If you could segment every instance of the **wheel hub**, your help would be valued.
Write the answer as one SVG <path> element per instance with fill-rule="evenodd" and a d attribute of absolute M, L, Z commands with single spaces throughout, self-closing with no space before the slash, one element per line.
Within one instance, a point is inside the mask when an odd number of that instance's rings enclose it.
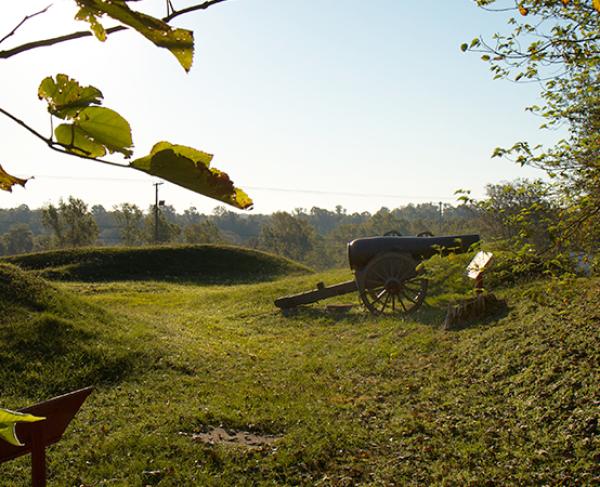
<path fill-rule="evenodd" d="M 384 286 L 386 291 L 389 293 L 394 294 L 398 294 L 401 290 L 403 286 L 401 281 L 397 279 L 393 278 L 389 278 L 386 282 Z"/>

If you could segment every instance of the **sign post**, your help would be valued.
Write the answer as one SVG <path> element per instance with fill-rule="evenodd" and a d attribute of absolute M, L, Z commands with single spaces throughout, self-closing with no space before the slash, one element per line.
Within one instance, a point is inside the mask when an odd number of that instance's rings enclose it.
<path fill-rule="evenodd" d="M 0 440 L 0 464 L 27 454 L 31 454 L 32 468 L 32 487 L 46 487 L 45 448 L 50 445 L 59 441 L 67 427 L 93 389 L 92 387 L 87 387 L 20 410 L 22 412 L 45 417 L 45 420 L 32 423 L 17 423 L 16 428 L 16 435 L 24 445 L 16 446 Z"/>

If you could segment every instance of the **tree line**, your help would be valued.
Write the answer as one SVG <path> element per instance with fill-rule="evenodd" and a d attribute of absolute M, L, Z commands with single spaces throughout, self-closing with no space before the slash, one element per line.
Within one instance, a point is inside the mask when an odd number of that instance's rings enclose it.
<path fill-rule="evenodd" d="M 331 210 L 315 207 L 308 209 L 298 208 L 291 212 L 280 211 L 270 214 L 239 214 L 219 206 L 210 214 L 201 214 L 193 206 L 180 213 L 168 205 L 143 209 L 132 203 L 123 203 L 107 210 L 101 205 L 89 205 L 74 196 L 36 210 L 25 205 L 9 209 L 0 209 L 0 254 L 4 255 L 85 246 L 134 246 L 158 244 L 233 244 L 267 251 L 320 268 L 343 266 L 346 262 L 346 243 L 355 238 L 380 235 L 393 231 L 403 235 L 415 235 L 424 232 L 440 235 L 479 233 L 489 241 L 503 242 L 507 248 L 521 248 L 526 245 L 539 250 L 551 247 L 557 236 L 552 234 L 552 226 L 560 210 L 551 192 L 551 186 L 541 181 L 518 180 L 510 183 L 487 185 L 487 198 L 477 201 L 464 194 L 456 205 L 437 203 L 410 204 L 391 209 L 384 207 L 373 213 L 367 211 L 350 213 L 340 205 Z"/>

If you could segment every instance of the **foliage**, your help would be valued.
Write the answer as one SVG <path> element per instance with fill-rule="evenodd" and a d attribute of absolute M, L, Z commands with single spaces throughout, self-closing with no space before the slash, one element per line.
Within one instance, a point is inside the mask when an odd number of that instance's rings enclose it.
<path fill-rule="evenodd" d="M 26 179 L 18 178 L 9 174 L 3 169 L 0 164 L 0 189 L 5 191 L 12 192 L 12 187 L 17 184 L 18 184 L 24 187 L 27 181 Z"/>
<path fill-rule="evenodd" d="M 43 209 L 42 219 L 44 226 L 51 230 L 57 246 L 62 248 L 67 247 L 77 247 L 88 246 L 94 243 L 98 235 L 98 228 L 94 219 L 88 208 L 87 204 L 81 200 L 73 197 L 69 197 L 67 202 L 61 199 L 57 207 L 51 204 Z"/>
<path fill-rule="evenodd" d="M 44 78 L 38 88 L 38 98 L 45 100 L 51 116 L 62 121 L 48 138 L 8 111 L 0 107 L 0 113 L 7 117 L 47 144 L 49 148 L 63 153 L 120 167 L 130 167 L 162 178 L 196 192 L 242 209 L 250 208 L 253 202 L 243 191 L 235 187 L 226 173 L 209 167 L 212 155 L 188 147 L 162 142 L 156 143 L 150 155 L 135 160 L 128 165 L 103 159 L 107 153 L 119 153 L 127 159 L 133 155 L 133 143 L 131 127 L 125 118 L 115 111 L 102 106 L 103 95 L 99 89 L 93 86 L 82 86 L 74 79 L 64 73 Z M 203 9 L 225 0 L 210 0 L 175 11 L 171 2 L 167 2 L 167 17 L 160 19 L 130 8 L 123 0 L 74 0 L 79 8 L 75 18 L 89 24 L 91 32 L 79 32 L 58 37 L 30 42 L 0 52 L 0 59 L 6 59 L 30 50 L 46 47 L 73 40 L 93 34 L 99 41 L 105 41 L 108 35 L 129 28 L 139 33 L 154 44 L 171 52 L 186 71 L 190 70 L 193 60 L 194 44 L 193 31 L 172 27 L 169 22 L 179 16 Z M 10 175 L 0 167 L 0 189 L 10 191 L 15 184 L 25 185 L 26 181 Z M 47 11 L 50 7 L 27 16 L 7 35 L 1 39 L 0 43 L 11 37 L 26 21 Z M 104 16 L 116 21 L 119 25 L 106 29 L 102 23 Z"/>
<path fill-rule="evenodd" d="M 45 418 L 32 415 L 0 408 L 0 439 L 4 440 L 13 445 L 18 446 L 22 446 L 22 444 L 17 437 L 15 428 L 17 423 L 22 422 L 37 422 L 45 419 Z"/>
<path fill-rule="evenodd" d="M 114 207 L 114 216 L 119 226 L 121 240 L 125 246 L 130 246 L 142 244 L 143 238 L 143 222 L 144 218 L 142 210 L 134 204 L 127 203 L 123 203 Z"/>
<path fill-rule="evenodd" d="M 106 14 L 108 16 L 135 30 L 159 47 L 166 48 L 174 55 L 185 70 L 189 71 L 192 65 L 194 44 L 193 32 L 184 29 L 172 28 L 168 23 L 140 12 L 132 11 L 124 1 L 76 0 L 77 4 L 81 7 L 75 18 L 88 22 L 97 39 L 105 42 L 107 35 L 106 29 L 101 25 L 99 18 Z"/>
<path fill-rule="evenodd" d="M 304 220 L 298 216 L 294 216 L 286 212 L 276 212 L 272 214 L 269 224 L 262 227 L 259 237 L 259 246 L 262 248 L 295 260 L 301 261 L 305 260 L 309 253 L 313 250 L 314 232 L 313 228 Z"/>
<path fill-rule="evenodd" d="M 463 50 L 470 50 L 483 53 L 482 59 L 489 63 L 495 78 L 508 78 L 520 82 L 535 81 L 541 84 L 542 105 L 528 107 L 531 111 L 543 118 L 542 128 L 558 129 L 567 134 L 553 148 L 534 146 L 524 141 L 518 142 L 508 149 L 497 148 L 494 156 L 506 156 L 523 165 L 527 164 L 544 169 L 555 181 L 562 194 L 564 201 L 560 224 L 563 241 L 579 248 L 597 249 L 598 241 L 594 230 L 600 222 L 600 91 L 600 6 L 596 0 L 561 1 L 545 0 L 525 0 L 513 8 L 518 14 L 508 20 L 512 30 L 507 34 L 495 34 L 492 45 L 479 37 L 461 46 Z M 478 4 L 487 8 L 505 5 L 501 0 L 477 0 Z"/>
<path fill-rule="evenodd" d="M 225 239 L 217 227 L 213 222 L 207 220 L 200 223 L 193 223 L 185 227 L 184 232 L 184 236 L 186 243 L 191 244 L 211 243 L 209 244 L 225 243 Z"/>
<path fill-rule="evenodd" d="M 131 163 L 131 167 L 167 180 L 186 188 L 242 209 L 249 208 L 253 203 L 242 190 L 234 187 L 227 174 L 209 167 L 213 156 L 189 147 L 172 144 L 168 142 L 159 142 L 152 149 L 149 155 L 135 160 Z"/>
<path fill-rule="evenodd" d="M 514 249 L 527 245 L 533 246 L 538 252 L 547 251 L 555 241 L 555 228 L 560 208 L 552 198 L 552 186 L 540 180 L 531 182 L 527 180 L 517 180 L 509 183 L 491 184 L 486 186 L 486 199 L 477 201 L 466 198 L 476 211 L 479 218 L 482 231 L 491 238 L 498 240 L 503 240 Z"/>
<path fill-rule="evenodd" d="M 4 250 L 5 253 L 10 254 L 24 253 L 32 251 L 34 247 L 34 243 L 33 234 L 27 224 L 17 224 L 12 226 L 7 233 L 3 236 Z"/>
<path fill-rule="evenodd" d="M 144 238 L 145 242 L 153 244 L 165 244 L 177 241 L 181 233 L 181 228 L 169 218 L 168 208 L 160 207 L 157 214 L 155 214 L 155 209 L 151 206 L 144 219 Z"/>
<path fill-rule="evenodd" d="M 71 124 L 61 124 L 56 127 L 54 133 L 57 142 L 70 152 L 81 155 L 94 158 L 101 158 L 108 152 L 119 152 L 129 158 L 133 153 L 131 149 L 133 145 L 129 123 L 115 111 L 99 106 L 103 97 L 102 93 L 93 86 L 81 87 L 78 82 L 63 74 L 58 74 L 55 81 L 52 77 L 47 77 L 42 81 L 38 90 L 38 97 L 47 101 L 50 114 L 61 119 L 72 122 Z"/>

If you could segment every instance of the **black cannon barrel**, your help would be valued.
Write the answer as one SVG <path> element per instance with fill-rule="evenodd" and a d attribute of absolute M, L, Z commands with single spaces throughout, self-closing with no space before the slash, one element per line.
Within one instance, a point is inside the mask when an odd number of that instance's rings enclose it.
<path fill-rule="evenodd" d="M 415 260 L 420 261 L 427 259 L 436 254 L 461 253 L 467 252 L 472 245 L 480 240 L 479 235 L 475 234 L 464 235 L 420 237 L 414 236 L 387 236 L 360 238 L 352 241 L 348 244 L 348 255 L 350 267 L 354 270 L 363 268 L 375 255 L 387 252 L 401 252 L 410 254 Z"/>

